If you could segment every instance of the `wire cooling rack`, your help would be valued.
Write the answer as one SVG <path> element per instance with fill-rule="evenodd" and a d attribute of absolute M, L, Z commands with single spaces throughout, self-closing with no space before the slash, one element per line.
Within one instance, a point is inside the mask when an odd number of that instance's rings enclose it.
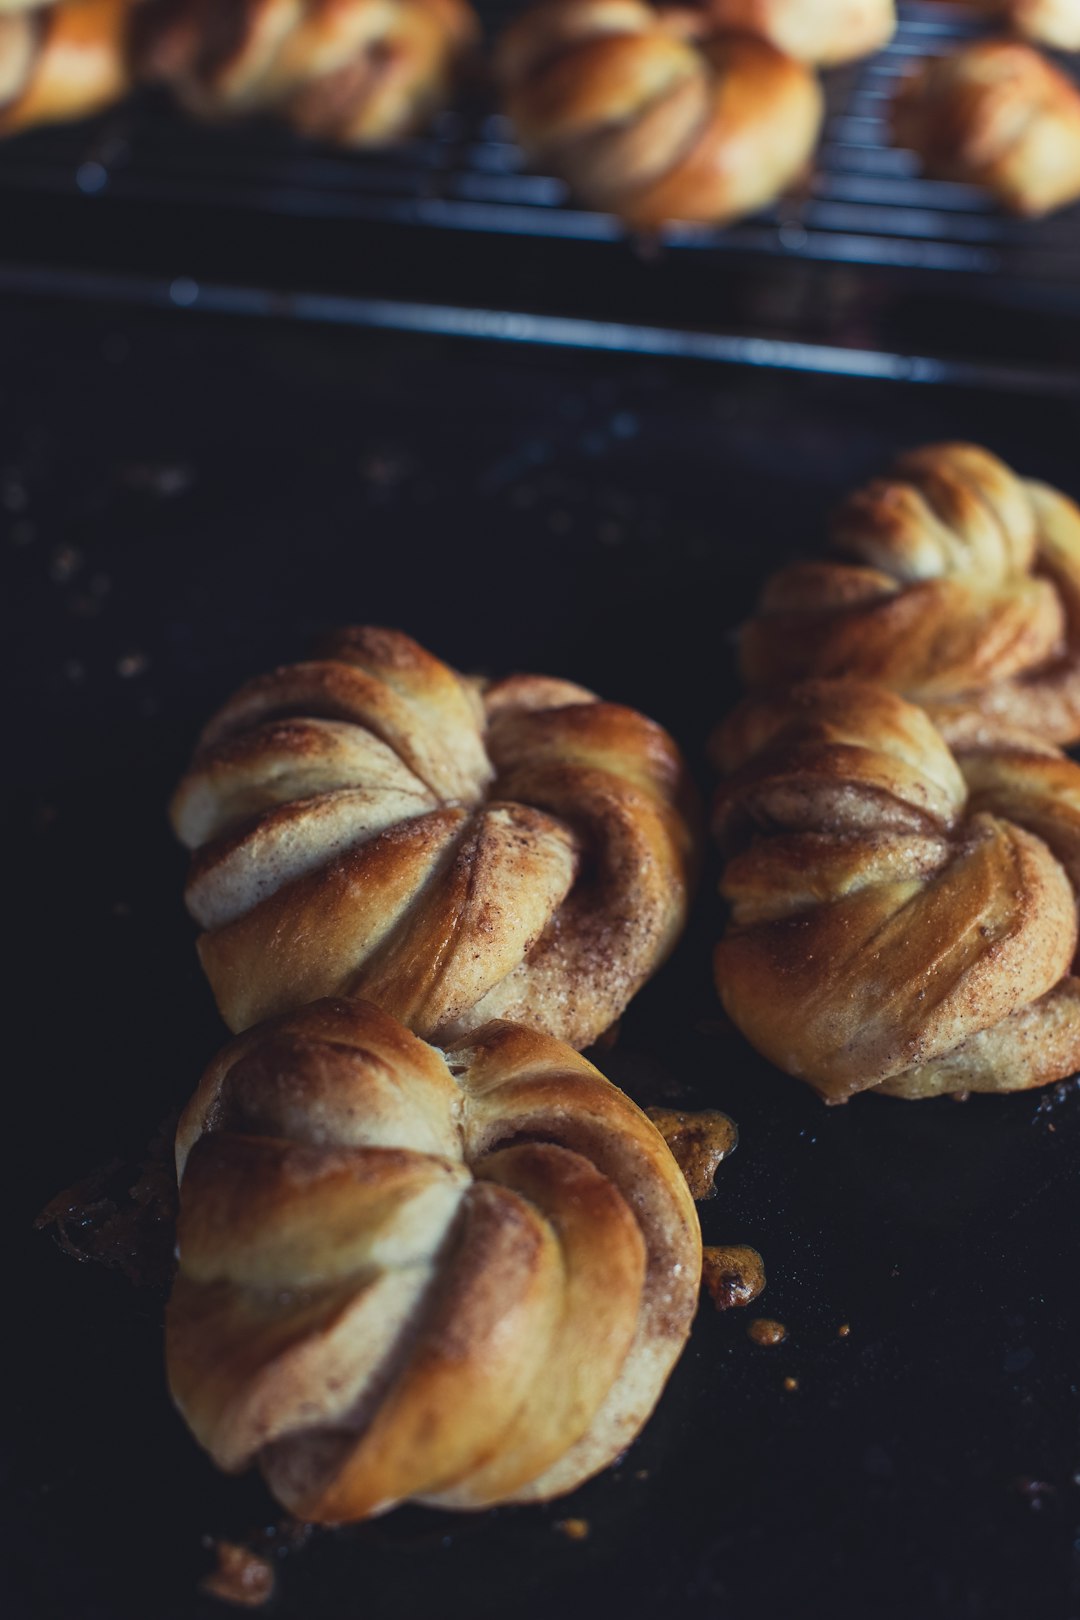
<path fill-rule="evenodd" d="M 414 307 L 450 303 L 597 320 L 607 314 L 694 330 L 738 329 L 867 345 L 866 322 L 879 325 L 913 277 L 935 309 L 918 340 L 945 353 L 974 292 L 999 305 L 1007 286 L 1014 306 L 1026 306 L 1044 326 L 1028 346 L 1014 328 L 1004 342 L 1013 361 L 1058 357 L 1046 315 L 1080 317 L 1080 207 L 1037 222 L 1010 219 L 979 189 L 922 178 L 914 156 L 890 143 L 887 108 L 899 78 L 915 59 L 949 50 L 981 30 L 964 6 L 901 0 L 898 32 L 884 52 L 826 76 L 827 122 L 813 172 L 803 186 L 761 214 L 723 229 L 670 224 L 646 266 L 613 217 L 577 207 L 558 177 L 531 171 L 490 98 L 446 114 L 426 137 L 370 153 L 307 144 L 268 120 L 215 128 L 186 119 L 157 94 L 143 93 L 91 123 L 40 130 L 0 143 L 0 194 L 16 223 L 0 253 L 0 264 L 127 274 L 192 274 L 254 289 L 408 297 Z M 479 0 L 485 28 L 493 38 L 517 7 L 513 0 Z M 962 345 L 969 358 L 998 347 L 993 321 L 984 320 Z M 892 329 L 868 334 L 870 348 L 903 342 Z M 716 291 L 724 275 L 741 286 L 720 299 Z M 863 288 L 857 321 L 851 320 L 852 286 Z"/>
<path fill-rule="evenodd" d="M 146 96 L 89 125 L 55 127 L 6 142 L 0 150 L 0 188 L 53 193 L 69 191 L 290 215 L 387 220 L 484 232 L 601 240 L 622 235 L 617 220 L 574 207 L 561 180 L 529 171 L 504 119 L 480 106 L 472 114 L 447 114 L 429 137 L 373 153 L 333 151 L 301 143 L 267 122 L 215 129 L 185 121 L 156 99 Z M 1069 279 L 1080 269 L 1080 217 L 1074 211 L 1037 225 L 1004 219 L 985 195 L 973 188 L 920 178 L 912 155 L 890 144 L 885 107 L 899 77 L 912 60 L 947 49 L 977 31 L 969 12 L 957 5 L 902 4 L 899 28 L 890 46 L 866 62 L 828 76 L 829 119 L 810 185 L 767 212 L 724 230 L 672 225 L 664 235 L 667 246 L 690 250 L 769 252 L 853 263 L 993 271 L 1009 260 L 1024 274 Z M 495 34 L 511 8 L 500 0 L 481 5 L 489 34 Z"/>

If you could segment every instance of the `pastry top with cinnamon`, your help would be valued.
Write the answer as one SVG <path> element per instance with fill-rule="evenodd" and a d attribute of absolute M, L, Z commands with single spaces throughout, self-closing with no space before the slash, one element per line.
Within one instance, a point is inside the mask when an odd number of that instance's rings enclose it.
<path fill-rule="evenodd" d="M 166 1318 L 169 1387 L 191 1429 L 220 1465 L 233 1471 L 257 1462 L 279 1501 L 302 1518 L 334 1523 L 378 1514 L 408 1499 L 457 1510 L 561 1495 L 612 1461 L 645 1423 L 683 1347 L 696 1307 L 702 1255 L 697 1217 L 685 1181 L 659 1133 L 639 1109 L 573 1050 L 547 1036 L 500 1022 L 436 1051 L 369 1003 L 328 1000 L 241 1036 L 213 1062 L 180 1122 L 176 1145 L 180 1180 L 179 1269 Z"/>
<path fill-rule="evenodd" d="M 845 500 L 833 516 L 826 555 L 785 567 L 766 583 L 756 613 L 740 632 L 742 676 L 751 687 L 781 687 L 808 676 L 850 677 L 882 683 L 927 708 L 948 735 L 970 735 L 984 722 L 1026 730 L 1057 744 L 1080 740 L 1080 511 L 1069 498 L 1045 484 L 1025 479 L 983 447 L 958 443 L 926 446 L 899 456 L 890 473 L 868 483 Z"/>
<path fill-rule="evenodd" d="M 610 1026 L 671 949 L 684 923 L 697 857 L 696 799 L 674 741 L 654 721 L 563 680 L 529 674 L 492 682 L 466 679 L 400 632 L 363 628 L 338 632 L 307 662 L 278 669 L 243 686 L 212 719 L 172 803 L 173 827 L 193 854 L 186 899 L 202 929 L 199 952 L 225 1020 L 235 1031 L 323 995 L 360 995 L 381 1005 L 426 1037 L 451 1038 L 496 1017 L 511 1018 L 584 1047 Z"/>
<path fill-rule="evenodd" d="M 590 206 L 617 214 L 634 229 L 652 230 L 673 219 L 719 224 L 765 206 L 805 172 L 820 130 L 823 111 L 821 92 L 813 72 L 760 37 L 723 28 L 706 9 L 657 8 L 638 0 L 543 0 L 513 21 L 497 44 L 495 64 L 504 106 L 518 138 L 532 160 L 563 176 L 577 197 Z"/>
<path fill-rule="evenodd" d="M 1020 735 L 983 733 L 952 750 L 924 712 L 883 687 L 855 681 L 821 680 L 745 701 L 719 730 L 713 751 L 722 774 L 713 823 L 725 862 L 721 888 L 731 914 L 715 958 L 716 982 L 728 1014 L 760 1052 L 835 1104 L 865 1090 L 912 1099 L 955 1093 L 1020 1090 L 1061 1079 L 1080 1068 L 1080 979 L 1074 976 L 1080 872 L 1080 766 L 1050 746 Z"/>
<path fill-rule="evenodd" d="M 993 192 L 1006 208 L 1021 215 L 1040 216 L 1080 199 L 1080 90 L 1069 76 L 1027 43 L 1006 39 L 986 39 L 967 45 L 954 53 L 918 63 L 901 83 L 892 107 L 894 139 L 916 153 L 929 173 L 935 177 L 982 186 Z"/>

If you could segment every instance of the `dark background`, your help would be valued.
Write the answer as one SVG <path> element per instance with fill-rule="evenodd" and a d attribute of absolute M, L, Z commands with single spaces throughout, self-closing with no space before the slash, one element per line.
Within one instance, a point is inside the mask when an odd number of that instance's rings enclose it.
<path fill-rule="evenodd" d="M 1053 399 L 812 378 L 331 329 L 11 300 L 0 306 L 0 513 L 7 794 L 7 1128 L 4 1183 L 14 1223 L 5 1335 L 14 1356 L 2 1433 L 6 1614 L 74 1620 L 191 1620 L 224 1612 L 196 1589 L 211 1560 L 204 1535 L 249 1536 L 278 1515 L 257 1479 L 218 1476 L 170 1409 L 161 1372 L 161 1301 L 96 1266 L 78 1266 L 30 1224 L 48 1197 L 114 1153 L 135 1154 L 190 1089 L 223 1033 L 197 968 L 164 806 L 202 718 L 243 677 L 304 652 L 314 632 L 341 620 L 399 625 L 463 669 L 551 671 L 643 708 L 675 731 L 705 788 L 704 738 L 733 695 L 730 636 L 769 566 L 817 541 L 829 503 L 905 445 L 949 435 L 983 440 L 1023 470 L 1080 491 L 1077 404 Z M 467 1517 L 406 1509 L 370 1525 L 321 1535 L 282 1562 L 274 1615 L 315 1620 L 602 1613 L 778 1620 L 1075 1620 L 1080 1613 L 1080 1101 L 1074 1084 L 1008 1099 L 906 1104 L 867 1096 L 835 1111 L 755 1058 L 719 1021 L 707 961 L 720 919 L 710 870 L 681 950 L 631 1010 L 605 1068 L 640 1100 L 728 1109 L 742 1137 L 702 1215 L 706 1242 L 750 1242 L 763 1252 L 769 1283 L 759 1308 L 789 1327 L 785 1345 L 758 1349 L 745 1336 L 750 1312 L 704 1310 L 654 1421 L 621 1464 L 565 1502 Z M 589 1539 L 573 1543 L 556 1526 L 569 1515 L 589 1520 Z"/>

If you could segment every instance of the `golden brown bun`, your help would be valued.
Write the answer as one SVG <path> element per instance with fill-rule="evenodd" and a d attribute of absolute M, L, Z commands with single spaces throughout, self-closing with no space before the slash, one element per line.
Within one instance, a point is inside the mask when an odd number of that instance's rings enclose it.
<path fill-rule="evenodd" d="M 565 682 L 525 675 L 488 685 L 467 681 L 399 632 L 357 628 L 336 634 L 316 661 L 277 670 L 241 689 L 212 721 L 171 806 L 176 834 L 196 853 L 187 890 L 188 908 L 205 930 L 199 952 L 223 1015 L 234 1031 L 327 994 L 360 995 L 381 1005 L 426 1037 L 456 1035 L 496 1017 L 512 1018 L 584 1047 L 609 1026 L 668 953 L 683 925 L 696 850 L 692 798 L 683 763 L 671 739 L 654 722 Z"/>
<path fill-rule="evenodd" d="M 1022 480 L 991 453 L 974 445 L 948 444 L 924 447 L 899 458 L 891 476 L 873 481 L 846 501 L 832 520 L 832 558 L 787 567 L 768 582 L 755 617 L 741 631 L 741 666 L 745 680 L 753 687 L 779 687 L 808 676 L 853 677 L 882 683 L 924 706 L 949 737 L 969 734 L 983 720 L 1031 732 L 1058 744 L 1080 740 L 1080 510 L 1049 486 Z"/>
<path fill-rule="evenodd" d="M 349 145 L 375 144 L 399 138 L 421 129 L 450 96 L 463 61 L 478 39 L 476 17 L 466 0 L 159 0 L 145 11 L 138 50 L 140 76 L 167 82 L 188 111 L 212 119 L 267 112 L 282 116 L 304 135 Z"/>
<path fill-rule="evenodd" d="M 730 926 L 714 957 L 717 985 L 729 1016 L 761 1053 L 835 1104 L 868 1089 L 912 1099 L 952 1092 L 1021 1090 L 1060 1079 L 1080 1068 L 1080 981 L 1072 975 L 1077 942 L 1076 892 L 1080 881 L 1080 766 L 1038 742 L 984 737 L 955 756 L 924 712 L 883 688 L 850 681 L 816 681 L 779 696 L 749 698 L 717 733 L 714 756 L 725 775 L 716 804 L 715 831 L 727 858 L 721 889 L 731 906 Z"/>
<path fill-rule="evenodd" d="M 1080 51 L 1080 0 L 964 0 L 970 7 L 1009 27 L 1032 41 L 1065 51 Z"/>
<path fill-rule="evenodd" d="M 1080 0 L 1006 0 L 1005 13 L 1007 20 L 1016 30 L 1032 40 L 1063 51 L 1080 51 Z"/>
<path fill-rule="evenodd" d="M 1069 78 L 1031 47 L 1007 40 L 988 40 L 969 45 L 952 55 L 919 64 L 902 83 L 893 106 L 894 139 L 915 151 L 931 174 L 942 178 L 985 186 L 1010 210 L 1028 216 L 1042 215 L 1080 199 L 1080 92 Z"/>
<path fill-rule="evenodd" d="M 64 0 L 39 12 L 9 10 L 0 16 L 0 134 L 9 134 L 35 125 L 78 119 L 100 111 L 127 93 L 131 82 L 128 67 L 128 29 L 133 0 Z"/>
<path fill-rule="evenodd" d="M 570 1047 L 520 1027 L 497 1022 L 440 1053 L 369 1003 L 323 1001 L 239 1038 L 213 1062 L 178 1126 L 179 1270 L 167 1316 L 167 1365 L 172 1394 L 200 1443 L 229 1471 L 258 1462 L 279 1501 L 301 1517 L 330 1523 L 369 1517 L 409 1498 L 457 1510 L 561 1495 L 612 1461 L 645 1423 L 686 1340 L 696 1306 L 701 1259 L 699 1226 L 686 1184 L 660 1134 L 638 1108 Z"/>
<path fill-rule="evenodd" d="M 782 52 L 801 61 L 829 67 L 864 56 L 882 48 L 892 37 L 897 23 L 894 0 L 708 0 L 705 9 L 716 29 L 748 33 L 769 43 Z"/>
<path fill-rule="evenodd" d="M 670 219 L 720 223 L 765 206 L 801 174 L 809 159 L 822 123 L 822 94 L 813 73 L 757 38 L 711 31 L 702 13 L 657 10 L 636 0 L 546 0 L 513 23 L 499 42 L 496 65 L 507 112 L 530 158 L 559 172 L 585 204 L 616 213 L 633 228 L 655 228 Z"/>

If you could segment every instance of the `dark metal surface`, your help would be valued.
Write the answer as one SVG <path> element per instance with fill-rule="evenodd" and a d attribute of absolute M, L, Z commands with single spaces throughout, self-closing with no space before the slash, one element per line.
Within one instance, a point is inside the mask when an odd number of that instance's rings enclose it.
<path fill-rule="evenodd" d="M 963 6 L 902 0 L 900 29 L 889 48 L 869 60 L 826 76 L 830 117 L 808 184 L 763 214 L 723 230 L 675 225 L 646 247 L 627 239 L 617 220 L 573 206 L 560 180 L 529 171 L 490 95 L 478 90 L 470 107 L 447 114 L 431 135 L 379 152 L 345 152 L 303 143 L 268 122 L 212 129 L 182 118 L 154 95 L 139 95 L 90 124 L 40 130 L 0 143 L 0 192 L 6 221 L 0 263 L 27 272 L 45 269 L 222 283 L 272 294 L 311 292 L 641 326 L 658 326 L 694 337 L 715 335 L 809 341 L 827 347 L 1039 367 L 1052 375 L 1080 365 L 1080 207 L 1039 222 L 1009 220 L 981 191 L 921 178 L 912 155 L 890 144 L 885 108 L 900 75 L 914 59 L 950 48 L 978 30 Z M 516 6 L 512 0 L 483 0 L 479 8 L 492 36 Z M 597 327 L 596 347 L 611 346 Z"/>
<path fill-rule="evenodd" d="M 38 1206 L 94 1163 L 139 1147 L 187 1093 L 222 1033 L 196 965 L 163 804 L 201 718 L 240 677 L 303 652 L 315 630 L 343 618 L 400 624 L 463 668 L 552 670 L 642 707 L 676 731 L 704 783 L 703 738 L 732 695 L 729 636 L 771 563 L 814 542 L 825 506 L 903 444 L 960 433 L 985 440 L 1027 472 L 1078 487 L 1076 405 L 871 381 L 795 378 L 784 388 L 750 371 L 111 309 L 8 302 L 0 308 L 0 540 L 9 792 L 5 1188 L 13 1219 L 5 1337 L 13 1358 L 3 1432 L 3 1613 L 42 1620 L 198 1620 L 225 1612 L 195 1589 L 210 1561 L 203 1535 L 246 1534 L 277 1516 L 257 1479 L 216 1475 L 171 1410 L 162 1384 L 159 1302 L 98 1268 L 77 1266 L 28 1228 Z M 746 1338 L 748 1314 L 705 1309 L 653 1423 L 619 1466 L 562 1504 L 462 1518 L 414 1509 L 315 1541 L 282 1561 L 275 1615 L 301 1620 L 578 1615 L 785 1620 L 1076 1620 L 1080 1612 L 1080 1096 L 1072 1086 L 1010 1099 L 908 1104 L 866 1097 L 831 1112 L 719 1029 L 707 961 L 719 919 L 710 872 L 680 952 L 632 1008 L 606 1068 L 641 1100 L 724 1107 L 740 1124 L 741 1144 L 702 1215 L 707 1241 L 754 1243 L 770 1278 L 760 1308 L 789 1327 L 785 1345 L 762 1350 Z M 556 1527 L 568 1515 L 588 1519 L 591 1535 L 575 1543 Z"/>

